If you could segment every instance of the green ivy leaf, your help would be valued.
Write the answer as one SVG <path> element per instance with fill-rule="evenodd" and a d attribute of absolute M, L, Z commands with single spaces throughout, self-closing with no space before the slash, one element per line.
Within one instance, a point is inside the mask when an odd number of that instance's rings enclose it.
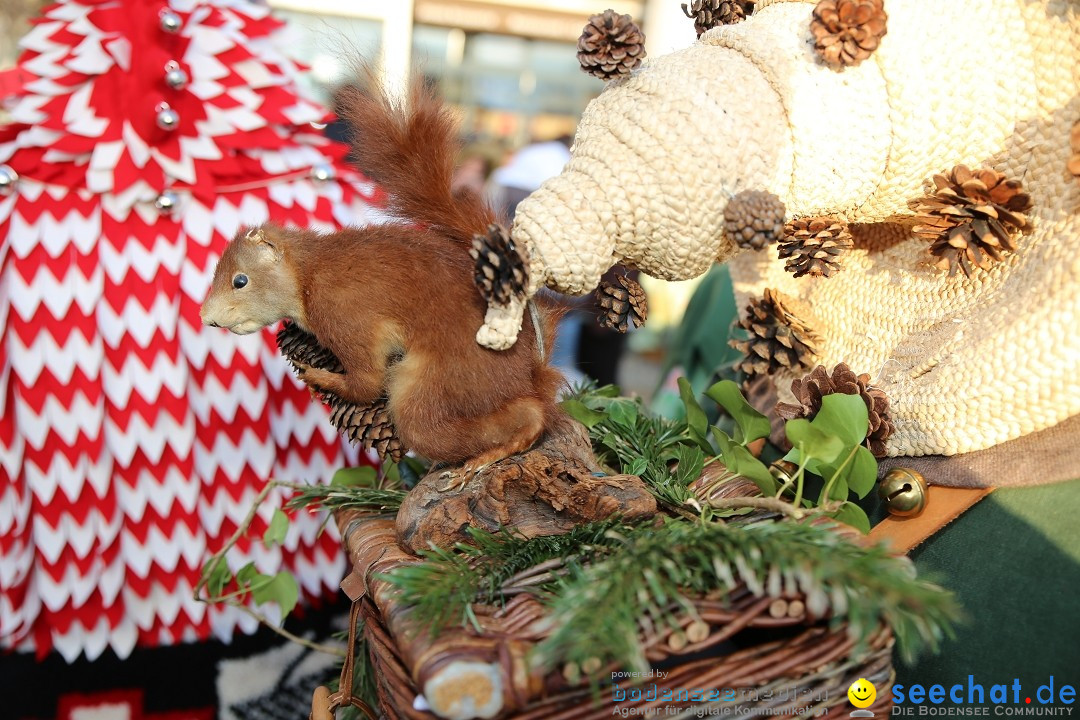
<path fill-rule="evenodd" d="M 730 469 L 734 460 L 732 448 L 734 444 L 733 440 L 724 432 L 713 425 L 711 432 L 715 440 L 719 450 L 719 454 L 724 465 Z"/>
<path fill-rule="evenodd" d="M 877 481 L 878 467 L 877 461 L 870 450 L 860 444 L 846 474 L 847 483 L 850 488 L 860 499 L 865 497 L 874 487 Z"/>
<path fill-rule="evenodd" d="M 844 443 L 841 439 L 820 429 L 816 423 L 800 418 L 787 421 L 785 428 L 788 440 L 794 448 L 800 449 L 803 455 L 815 458 L 822 463 L 830 463 L 844 450 Z"/>
<path fill-rule="evenodd" d="M 210 560 L 202 569 L 202 574 L 206 581 L 207 591 L 210 597 L 216 597 L 220 595 L 233 576 L 232 575 L 224 558 L 219 557 Z"/>
<path fill-rule="evenodd" d="M 868 517 L 861 507 L 851 502 L 846 502 L 831 516 L 835 519 L 858 529 L 864 534 L 870 533 L 870 525 Z"/>
<path fill-rule="evenodd" d="M 603 413 L 593 410 L 587 407 L 579 400 L 572 398 L 568 398 L 560 403 L 563 410 L 570 416 L 590 429 L 603 420 L 605 416 Z"/>
<path fill-rule="evenodd" d="M 676 477 L 682 485 L 688 485 L 699 477 L 704 467 L 704 454 L 699 448 L 687 445 L 681 445 L 678 449 L 678 465 L 676 471 Z"/>
<path fill-rule="evenodd" d="M 764 495 L 769 496 L 775 495 L 779 488 L 777 481 L 772 475 L 765 464 L 757 458 L 744 446 L 732 443 L 729 447 L 730 462 L 723 463 L 729 470 L 749 479 L 757 485 Z"/>
<path fill-rule="evenodd" d="M 632 401 L 624 399 L 612 401 L 607 409 L 608 418 L 613 423 L 626 428 L 632 427 L 637 418 L 638 414 L 637 404 Z"/>
<path fill-rule="evenodd" d="M 284 542 L 289 528 L 289 518 L 281 509 L 275 508 L 274 513 L 268 527 L 263 536 L 263 544 L 268 547 Z"/>
<path fill-rule="evenodd" d="M 828 481 L 819 494 L 818 505 L 823 505 L 828 500 L 846 500 L 849 492 L 848 483 L 843 476 L 831 481 L 831 486 Z M 825 493 L 827 486 L 829 489 L 829 497 L 825 498 Z"/>
<path fill-rule="evenodd" d="M 340 486 L 375 487 L 377 474 L 375 468 L 368 466 L 358 466 L 338 469 L 334 474 L 331 481 L 331 485 Z"/>
<path fill-rule="evenodd" d="M 704 438 L 708 430 L 709 425 L 706 415 L 696 400 L 694 392 L 688 380 L 681 377 L 677 380 L 681 398 L 685 408 L 689 429 L 699 438 Z"/>
<path fill-rule="evenodd" d="M 736 421 L 736 432 L 735 441 L 743 445 L 768 436 L 771 430 L 769 420 L 750 405 L 745 398 L 734 381 L 728 380 L 723 380 L 711 386 L 704 394 L 721 406 Z"/>
<path fill-rule="evenodd" d="M 236 573 L 236 579 L 237 583 L 241 588 L 246 586 L 258 578 L 260 574 L 256 568 L 254 562 L 249 562 Z"/>
<path fill-rule="evenodd" d="M 257 604 L 263 604 L 267 602 L 277 603 L 281 609 L 281 614 L 283 621 L 297 604 L 299 591 L 295 578 L 287 571 L 282 571 L 271 577 L 264 583 L 253 583 L 251 588 L 252 596 Z M 260 579 L 268 577 L 260 576 Z"/>
<path fill-rule="evenodd" d="M 638 457 L 621 469 L 624 474 L 640 476 L 647 470 L 648 466 L 647 459 Z"/>
<path fill-rule="evenodd" d="M 815 428 L 840 439 L 846 447 L 860 445 L 864 440 L 868 431 L 868 415 L 865 403 L 860 396 L 834 393 L 822 398 L 822 406 L 812 422 Z"/>

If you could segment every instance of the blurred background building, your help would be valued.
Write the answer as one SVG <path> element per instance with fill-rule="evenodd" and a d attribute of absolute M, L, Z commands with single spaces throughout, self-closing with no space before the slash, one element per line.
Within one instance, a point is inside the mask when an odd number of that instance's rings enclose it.
<path fill-rule="evenodd" d="M 602 90 L 602 82 L 581 72 L 576 59 L 576 42 L 588 17 L 609 7 L 637 18 L 648 36 L 648 52 L 658 54 L 691 42 L 695 33 L 675 0 L 494 0 L 400 0 L 390 3 L 373 0 L 269 0 L 281 17 L 291 23 L 297 35 L 298 58 L 310 65 L 309 89 L 328 104 L 333 87 L 349 77 L 348 54 L 357 50 L 365 57 L 378 57 L 389 80 L 395 81 L 415 69 L 440 87 L 445 98 L 462 110 L 464 131 L 474 136 L 496 138 L 513 148 L 535 139 L 550 139 L 572 132 L 587 102 Z"/>

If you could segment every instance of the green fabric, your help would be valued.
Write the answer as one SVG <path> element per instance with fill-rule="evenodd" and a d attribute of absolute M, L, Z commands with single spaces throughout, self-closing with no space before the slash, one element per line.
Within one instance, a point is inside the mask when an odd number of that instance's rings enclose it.
<path fill-rule="evenodd" d="M 985 686 L 1020 679 L 1023 689 L 1032 691 L 1053 676 L 1056 688 L 1065 682 L 1080 690 L 1080 479 L 1062 483 L 1034 487 L 998 489 L 911 554 L 921 575 L 934 577 L 941 584 L 957 593 L 968 617 L 954 639 L 946 642 L 939 655 L 924 654 L 912 667 L 897 662 L 897 682 L 906 686 L 966 683 L 969 674 Z"/>

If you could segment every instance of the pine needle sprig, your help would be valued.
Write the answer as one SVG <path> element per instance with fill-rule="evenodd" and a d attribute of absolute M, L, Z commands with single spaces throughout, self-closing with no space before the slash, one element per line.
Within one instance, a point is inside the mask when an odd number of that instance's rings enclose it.
<path fill-rule="evenodd" d="M 601 462 L 615 468 L 620 472 L 639 476 L 659 502 L 669 510 L 682 514 L 694 495 L 687 486 L 696 478 L 704 463 L 704 453 L 692 444 L 685 421 L 676 421 L 651 415 L 635 400 L 618 396 L 618 388 L 612 386 L 598 387 L 584 383 L 575 388 L 562 403 L 563 408 L 588 427 L 594 450 Z"/>
<path fill-rule="evenodd" d="M 805 594 L 808 611 L 819 617 L 829 616 L 835 628 L 844 623 L 857 642 L 866 643 L 883 620 L 891 626 L 905 655 L 911 656 L 925 645 L 935 649 L 960 614 L 953 595 L 926 581 L 913 578 L 908 560 L 891 556 L 883 546 L 867 548 L 851 543 L 825 527 L 793 522 L 767 523 L 738 527 L 717 523 L 690 523 L 670 520 L 661 528 L 638 529 L 627 536 L 623 545 L 606 557 L 571 574 L 550 597 L 554 632 L 537 647 L 536 659 L 546 667 L 597 660 L 640 672 L 649 668 L 640 634 L 642 625 L 660 627 L 675 622 L 684 611 L 676 600 L 680 597 L 734 588 L 741 582 L 757 596 L 778 596 L 794 590 Z"/>
<path fill-rule="evenodd" d="M 628 532 L 631 528 L 613 519 L 579 526 L 564 535 L 527 538 L 506 527 L 494 533 L 475 528 L 468 529 L 472 545 L 460 543 L 450 550 L 435 548 L 419 552 L 424 562 L 399 567 L 380 577 L 400 589 L 402 601 L 410 607 L 413 616 L 433 637 L 452 624 L 468 625 L 472 620 L 471 608 L 475 603 L 496 604 L 503 601 L 502 587 L 517 574 L 552 560 L 574 557 L 574 562 L 587 562 L 623 541 L 619 532 Z M 540 593 L 555 583 L 536 584 L 531 590 Z"/>
<path fill-rule="evenodd" d="M 328 485 L 288 485 L 297 492 L 286 504 L 287 509 L 322 508 L 329 510 L 357 509 L 377 514 L 394 513 L 399 509 L 407 492 L 403 490 L 379 488 L 364 486 Z"/>

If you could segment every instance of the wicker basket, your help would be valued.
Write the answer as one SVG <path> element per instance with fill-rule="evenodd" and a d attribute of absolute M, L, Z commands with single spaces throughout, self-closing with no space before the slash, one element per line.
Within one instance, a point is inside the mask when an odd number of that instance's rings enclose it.
<path fill-rule="evenodd" d="M 827 619 L 811 617 L 801 596 L 780 599 L 756 597 L 744 587 L 713 597 L 691 599 L 695 612 L 686 615 L 680 628 L 642 628 L 642 639 L 651 665 L 667 674 L 663 678 L 647 679 L 638 694 L 617 700 L 613 687 L 603 686 L 597 695 L 583 675 L 604 680 L 612 676 L 608 668 L 570 668 L 544 674 L 529 664 L 529 650 L 551 631 L 545 608 L 527 589 L 559 571 L 559 562 L 546 563 L 510 579 L 503 588 L 511 598 L 503 607 L 474 607 L 479 629 L 451 628 L 432 639 L 409 623 L 409 610 L 398 602 L 393 588 L 377 577 L 391 568 L 417 561 L 396 546 L 392 520 L 341 512 L 337 519 L 354 568 L 354 578 L 366 590 L 360 610 L 377 681 L 379 704 L 384 717 L 432 720 L 440 716 L 415 707 L 420 688 L 447 687 L 457 696 L 475 689 L 481 701 L 494 693 L 499 717 L 523 720 L 585 720 L 611 717 L 616 711 L 629 717 L 698 717 L 753 714 L 788 716 L 822 716 L 831 708 L 849 708 L 846 692 L 852 682 L 864 677 L 881 689 L 892 683 L 892 631 L 882 625 L 859 658 L 853 658 L 854 643 L 844 627 L 830 628 Z M 881 692 L 871 711 L 879 715 L 891 712 L 891 693 Z M 670 699 L 663 697 L 664 688 L 687 693 Z M 716 688 L 723 699 L 709 701 L 707 693 Z M 617 681 L 623 693 L 636 680 Z M 651 699 L 651 683 L 655 683 L 660 698 Z M 688 697 L 696 688 L 705 690 L 701 696 Z"/>

